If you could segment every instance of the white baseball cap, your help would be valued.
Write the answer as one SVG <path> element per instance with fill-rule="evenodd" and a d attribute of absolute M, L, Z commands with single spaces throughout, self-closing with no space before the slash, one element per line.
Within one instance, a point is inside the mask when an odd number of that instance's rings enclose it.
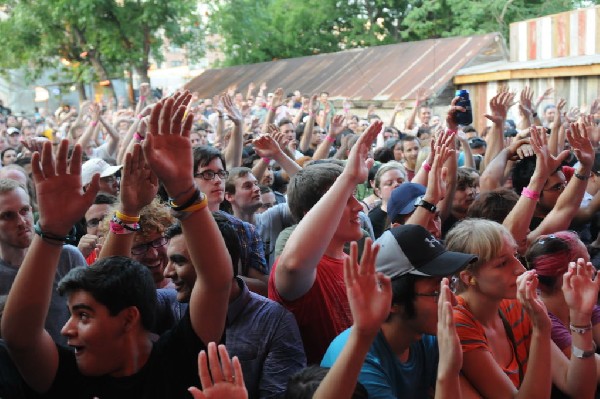
<path fill-rule="evenodd" d="M 92 181 L 92 177 L 97 173 L 100 174 L 100 177 L 105 177 L 112 176 L 122 168 L 122 165 L 112 166 L 102 159 L 100 158 L 92 158 L 82 164 L 81 177 L 82 185 L 84 186 L 88 185 Z"/>

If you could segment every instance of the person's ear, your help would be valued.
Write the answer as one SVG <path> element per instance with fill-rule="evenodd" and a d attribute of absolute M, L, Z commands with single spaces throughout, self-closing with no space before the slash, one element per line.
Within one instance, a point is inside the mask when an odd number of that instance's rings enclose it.
<path fill-rule="evenodd" d="M 471 285 L 475 285 L 476 281 L 475 277 L 473 276 L 471 272 L 464 270 L 459 273 L 459 277 L 462 283 L 467 286 Z"/>
<path fill-rule="evenodd" d="M 227 192 L 225 192 L 225 194 L 224 198 L 231 203 L 233 203 L 234 197 L 235 197 L 234 194 L 231 194 Z"/>
<path fill-rule="evenodd" d="M 129 306 L 121 311 L 119 314 L 123 321 L 123 326 L 124 332 L 130 332 L 134 328 L 140 325 L 140 318 L 141 316 L 139 310 L 136 306 Z"/>

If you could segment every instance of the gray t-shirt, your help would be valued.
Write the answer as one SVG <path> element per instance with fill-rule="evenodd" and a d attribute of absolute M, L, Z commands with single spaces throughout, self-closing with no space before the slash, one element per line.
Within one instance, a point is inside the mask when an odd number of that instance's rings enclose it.
<path fill-rule="evenodd" d="M 57 291 L 58 282 L 74 267 L 87 265 L 86 261 L 81 253 L 76 247 L 69 245 L 65 245 L 62 249 L 52 289 L 52 295 L 45 327 L 55 342 L 66 345 L 66 338 L 62 336 L 60 332 L 69 317 L 69 313 L 67 307 L 66 298 L 59 295 Z M 4 260 L 0 259 L 0 295 L 7 295 L 12 285 L 17 274 L 18 268 L 7 264 Z"/>

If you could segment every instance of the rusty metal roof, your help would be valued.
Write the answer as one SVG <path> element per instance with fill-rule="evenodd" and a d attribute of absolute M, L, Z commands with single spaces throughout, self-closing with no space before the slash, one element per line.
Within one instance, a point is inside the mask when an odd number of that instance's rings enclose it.
<path fill-rule="evenodd" d="M 225 91 L 231 86 L 236 86 L 244 93 L 249 83 L 254 81 L 257 85 L 266 81 L 269 92 L 280 86 L 287 93 L 298 90 L 306 95 L 327 91 L 332 99 L 348 98 L 355 101 L 395 101 L 413 99 L 418 88 L 425 87 L 438 94 L 449 84 L 457 71 L 464 67 L 508 59 L 508 53 L 502 37 L 498 32 L 485 35 L 436 39 L 379 46 L 255 64 L 207 70 L 186 84 L 185 88 L 199 93 L 200 98 L 208 98 Z"/>

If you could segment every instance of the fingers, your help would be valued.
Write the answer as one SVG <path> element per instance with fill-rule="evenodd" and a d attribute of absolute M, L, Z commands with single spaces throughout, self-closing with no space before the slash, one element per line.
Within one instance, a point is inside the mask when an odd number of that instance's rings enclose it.
<path fill-rule="evenodd" d="M 213 382 L 209 370 L 207 356 L 206 352 L 203 349 L 198 356 L 198 367 L 200 380 L 202 385 L 203 389 L 207 389 L 213 385 Z M 208 346 L 215 345 L 211 341 Z"/>
<path fill-rule="evenodd" d="M 235 378 L 231 363 L 231 361 L 225 345 L 219 345 L 218 348 L 222 370 L 225 380 L 229 382 L 234 382 Z"/>
<path fill-rule="evenodd" d="M 234 373 L 234 379 L 235 385 L 242 387 L 245 387 L 244 379 L 241 364 L 237 356 L 234 356 L 232 360 Z"/>
<path fill-rule="evenodd" d="M 47 178 L 55 176 L 55 172 L 54 157 L 53 157 L 51 145 L 44 145 L 41 156 L 41 164 L 44 176 Z M 64 146 L 64 139 L 61 143 L 61 146 Z"/>

